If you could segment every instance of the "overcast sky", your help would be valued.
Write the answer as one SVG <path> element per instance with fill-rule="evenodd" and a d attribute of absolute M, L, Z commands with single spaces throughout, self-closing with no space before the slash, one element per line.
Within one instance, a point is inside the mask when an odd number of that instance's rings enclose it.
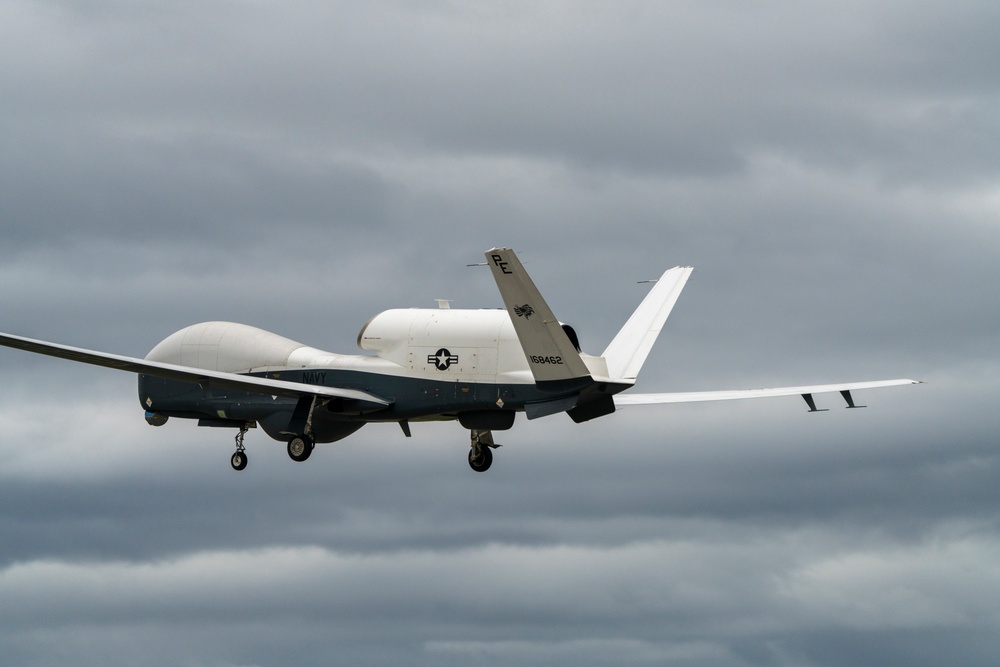
<path fill-rule="evenodd" d="M 214 318 L 249 323 L 329 351 L 352 353 L 361 324 L 385 308 L 413 306 L 498 307 L 502 303 L 487 269 L 470 267 L 490 246 L 513 246 L 559 318 L 576 326 L 584 350 L 599 354 L 662 270 L 680 264 L 696 269 L 639 379 L 637 391 L 725 389 L 911 377 L 927 384 L 857 393 L 866 410 L 843 410 L 839 395 L 817 397 L 830 411 L 810 415 L 799 397 L 728 403 L 634 407 L 580 426 L 561 415 L 514 424 L 486 475 L 468 470 L 468 433 L 455 423 L 415 424 L 410 440 L 394 425 L 372 425 L 296 464 L 259 429 L 246 436 L 251 465 L 239 474 L 228 465 L 235 433 L 176 420 L 157 430 L 144 423 L 132 375 L 4 349 L 0 351 L 0 649 L 4 665 L 241 667 L 299 665 L 994 665 L 1000 650 L 1000 298 L 1000 4 L 983 1 L 694 2 L 168 2 L 3 0 L 0 11 L 0 330 L 138 357 L 179 327 Z"/>

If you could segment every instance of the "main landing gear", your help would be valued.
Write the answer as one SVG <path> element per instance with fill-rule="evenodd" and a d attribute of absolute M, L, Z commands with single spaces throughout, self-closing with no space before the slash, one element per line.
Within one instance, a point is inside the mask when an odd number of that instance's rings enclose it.
<path fill-rule="evenodd" d="M 315 444 L 309 436 L 294 436 L 288 441 L 287 448 L 288 455 L 293 461 L 300 462 L 307 460 L 315 447 Z"/>
<path fill-rule="evenodd" d="M 484 472 L 490 468 L 493 460 L 493 454 L 492 450 L 500 447 L 501 445 L 495 444 L 490 430 L 486 430 L 472 429 L 470 434 L 471 438 L 471 448 L 468 457 L 469 464 L 472 469 L 477 472 Z"/>

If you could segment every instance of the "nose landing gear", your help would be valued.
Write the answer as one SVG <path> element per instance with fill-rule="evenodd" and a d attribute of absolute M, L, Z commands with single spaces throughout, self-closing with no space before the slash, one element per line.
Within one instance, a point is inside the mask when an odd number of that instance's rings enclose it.
<path fill-rule="evenodd" d="M 241 451 L 237 450 L 231 457 L 231 464 L 234 470 L 241 471 L 246 467 L 248 460 L 245 451 Z"/>
<path fill-rule="evenodd" d="M 231 458 L 231 464 L 234 470 L 241 471 L 245 469 L 248 462 L 248 458 L 245 451 L 244 442 L 245 433 L 250 429 L 250 424 L 243 424 L 235 438 L 236 446 L 236 451 Z"/>

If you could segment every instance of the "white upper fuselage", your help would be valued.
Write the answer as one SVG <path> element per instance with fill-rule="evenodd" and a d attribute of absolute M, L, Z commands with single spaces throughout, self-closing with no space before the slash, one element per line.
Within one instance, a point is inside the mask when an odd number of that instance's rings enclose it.
<path fill-rule="evenodd" d="M 338 369 L 433 380 L 478 383 L 534 384 L 534 379 L 507 310 L 421 309 L 395 309 L 382 312 L 368 321 L 358 335 L 358 347 L 375 355 L 344 355 L 320 350 L 251 326 L 228 322 L 209 322 L 192 325 L 169 336 L 150 351 L 147 360 L 231 373 L 261 373 L 297 369 Z M 595 379 L 608 377 L 603 358 L 581 355 Z"/>

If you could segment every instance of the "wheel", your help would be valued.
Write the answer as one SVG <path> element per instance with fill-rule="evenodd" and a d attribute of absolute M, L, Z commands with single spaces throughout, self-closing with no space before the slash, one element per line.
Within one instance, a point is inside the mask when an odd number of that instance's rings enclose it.
<path fill-rule="evenodd" d="M 295 436 L 288 441 L 287 450 L 289 456 L 293 461 L 301 462 L 308 459 L 314 447 L 314 443 L 307 436 Z"/>
<path fill-rule="evenodd" d="M 470 449 L 468 457 L 470 467 L 477 472 L 484 472 L 489 469 L 492 463 L 493 457 L 492 449 L 485 445 L 479 447 L 479 456 L 475 457 L 475 448 Z"/>
<path fill-rule="evenodd" d="M 245 451 L 236 451 L 231 458 L 231 464 L 234 470 L 241 471 L 246 468 L 248 461 Z"/>

